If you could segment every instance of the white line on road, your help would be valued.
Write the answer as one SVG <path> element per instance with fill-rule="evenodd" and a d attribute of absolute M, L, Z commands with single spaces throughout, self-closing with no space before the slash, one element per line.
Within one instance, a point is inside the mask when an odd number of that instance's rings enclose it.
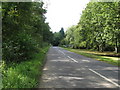
<path fill-rule="evenodd" d="M 67 56 L 69 58 L 75 62 L 77 63 L 79 62 L 69 56 Z M 60 52 L 66 56 L 66 55 L 65 53 L 59 50 L 59 52 Z"/>
<path fill-rule="evenodd" d="M 65 55 L 65 53 L 59 50 L 61 53 Z"/>
<path fill-rule="evenodd" d="M 120 85 L 107 78 L 99 73 L 91 69 L 88 69 L 99 76 L 113 84 L 118 87 L 120 87 Z"/>
<path fill-rule="evenodd" d="M 77 63 L 79 62 L 69 56 L 66 56 L 75 62 Z"/>

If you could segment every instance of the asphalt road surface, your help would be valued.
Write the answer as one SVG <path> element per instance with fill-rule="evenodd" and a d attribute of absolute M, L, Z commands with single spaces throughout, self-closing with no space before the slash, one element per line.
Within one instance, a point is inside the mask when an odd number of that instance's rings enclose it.
<path fill-rule="evenodd" d="M 40 80 L 40 84 L 39 88 L 119 88 L 120 86 L 118 83 L 118 67 L 116 66 L 111 65 L 104 62 L 95 60 L 84 56 L 80 55 L 77 54 L 63 49 L 59 47 L 51 47 L 49 51 L 48 51 L 46 64 L 45 65 L 43 69 L 43 73 L 41 78 Z"/>

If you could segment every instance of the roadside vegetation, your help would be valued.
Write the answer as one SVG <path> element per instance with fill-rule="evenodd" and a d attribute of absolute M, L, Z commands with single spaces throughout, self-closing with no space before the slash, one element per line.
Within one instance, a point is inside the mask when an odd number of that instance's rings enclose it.
<path fill-rule="evenodd" d="M 102 51 L 100 52 L 109 51 L 119 53 L 120 51 L 120 24 L 119 26 L 120 20 L 120 2 L 89 2 L 86 7 L 83 11 L 79 21 L 78 24 L 73 26 L 69 27 L 65 33 L 65 37 L 61 42 L 61 44 L 67 47 L 70 47 L 76 49 L 91 49 L 97 51 Z"/>
<path fill-rule="evenodd" d="M 96 60 L 107 62 L 107 63 L 112 64 L 118 66 L 120 66 L 120 62 L 119 57 L 120 59 L 120 53 L 108 52 L 102 52 L 89 50 L 83 49 L 75 49 L 67 48 L 63 48 L 72 52 L 74 52 L 81 55 L 92 58 Z"/>
<path fill-rule="evenodd" d="M 46 46 L 51 42 L 52 35 L 52 31 L 51 33 L 49 25 L 47 22 L 45 22 L 46 19 L 44 13 L 45 15 L 46 11 L 43 7 L 43 2 L 7 2 L 3 2 L 2 5 L 2 41 L 3 39 L 2 46 L 2 53 L 3 53 L 2 57 L 5 62 L 8 63 L 13 61 L 14 62 L 19 62 L 27 60 L 32 58 L 35 53 L 39 52 L 39 48 L 43 48 L 41 47 Z"/>
<path fill-rule="evenodd" d="M 44 48 L 40 50 L 40 52 L 34 55 L 34 58 L 28 60 L 20 63 L 10 63 L 9 66 L 4 63 L 3 64 L 2 69 L 3 67 L 3 78 L 2 76 L 3 80 L 2 82 L 3 84 L 3 88 L 37 88 L 39 84 L 40 77 L 42 73 L 42 69 L 45 56 L 47 51 L 48 51 L 49 47 L 44 47 Z"/>
<path fill-rule="evenodd" d="M 46 14 L 47 10 L 43 8 L 44 3 L 42 1 L 40 2 L 3 2 L 2 5 L 2 62 L 0 62 L 0 66 L 2 74 L 2 78 L 3 88 L 37 88 L 38 83 L 40 75 L 41 75 L 41 66 L 43 65 L 43 61 L 45 57 L 45 55 L 50 46 L 50 42 L 51 44 L 53 34 L 52 33 L 50 30 L 49 23 L 46 22 L 45 12 Z"/>

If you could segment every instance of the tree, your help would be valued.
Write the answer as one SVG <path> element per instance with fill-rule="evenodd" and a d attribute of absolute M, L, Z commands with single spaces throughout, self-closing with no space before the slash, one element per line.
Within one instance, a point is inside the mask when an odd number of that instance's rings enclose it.
<path fill-rule="evenodd" d="M 50 30 L 49 24 L 45 22 L 45 18 L 46 20 L 44 13 L 45 15 L 46 11 L 47 10 L 43 9 L 43 2 L 3 2 L 2 5 L 2 12 L 3 10 L 2 17 L 2 29 L 3 35 L 2 33 L 3 39 L 2 47 L 3 55 L 3 60 L 7 61 L 5 62 L 14 61 L 19 62 L 25 60 L 29 60 L 27 59 L 32 58 L 32 55 L 38 52 L 40 47 L 41 49 L 44 45 L 44 43 L 50 43 L 52 38 L 52 33 Z M 50 39 L 49 37 L 50 35 Z"/>
<path fill-rule="evenodd" d="M 54 33 L 53 42 L 52 44 L 55 46 L 62 45 L 63 44 L 63 40 L 65 36 L 64 32 L 64 28 L 60 28 L 62 29 L 58 32 L 56 32 Z"/>
<path fill-rule="evenodd" d="M 66 32 L 66 42 L 68 42 L 75 48 L 80 48 L 93 49 L 104 52 L 105 50 L 110 51 L 114 51 L 118 53 L 120 48 L 120 38 L 119 40 L 120 32 L 120 25 L 119 27 L 120 19 L 120 14 L 119 16 L 120 10 L 120 2 L 91 2 L 89 3 L 88 4 L 84 11 L 83 9 L 82 16 L 80 18 L 79 23 L 75 26 L 70 27 Z"/>
<path fill-rule="evenodd" d="M 61 30 L 59 32 L 61 40 L 65 37 L 64 28 L 61 28 Z"/>

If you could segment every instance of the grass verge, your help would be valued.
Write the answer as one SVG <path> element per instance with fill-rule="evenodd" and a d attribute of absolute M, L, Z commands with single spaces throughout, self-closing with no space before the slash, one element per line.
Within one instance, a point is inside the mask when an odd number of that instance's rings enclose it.
<path fill-rule="evenodd" d="M 103 61 L 113 65 L 112 64 L 117 66 L 120 66 L 120 60 L 118 60 L 119 58 L 118 57 L 111 57 L 108 55 L 109 53 L 106 52 L 107 53 L 95 52 L 96 51 L 82 50 L 82 49 L 71 49 L 71 48 L 63 48 L 69 51 L 74 52 L 78 54 L 95 59 L 95 60 Z M 111 54 L 111 53 L 110 53 Z M 113 54 L 114 54 L 114 53 Z"/>
<path fill-rule="evenodd" d="M 3 77 L 2 78 L 3 88 L 37 88 L 37 87 L 39 83 L 39 78 L 42 72 L 42 68 L 44 59 L 47 52 L 49 48 L 50 47 L 44 47 L 46 48 L 42 48 L 39 53 L 35 54 L 35 58 L 32 59 L 27 61 L 24 61 L 18 64 L 14 63 L 10 65 L 12 66 L 8 67 L 4 64 L 2 64 L 2 71 L 3 75 L 2 73 Z"/>

